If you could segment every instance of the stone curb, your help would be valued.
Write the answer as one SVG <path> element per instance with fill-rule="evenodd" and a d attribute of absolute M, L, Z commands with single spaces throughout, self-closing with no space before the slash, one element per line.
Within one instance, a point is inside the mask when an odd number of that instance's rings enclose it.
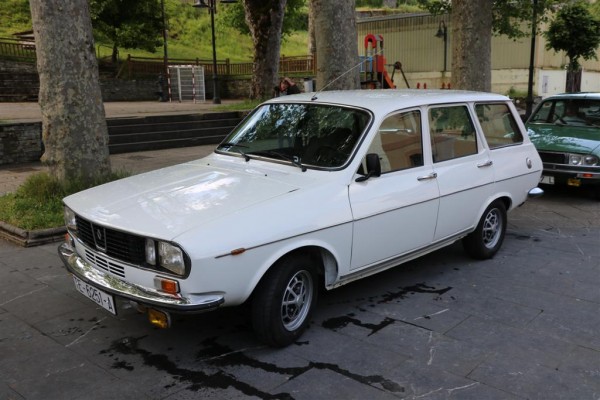
<path fill-rule="evenodd" d="M 0 238 L 2 238 L 23 247 L 31 247 L 49 243 L 62 241 L 66 232 L 66 227 L 53 228 L 27 231 L 11 225 L 7 223 L 0 221 Z"/>

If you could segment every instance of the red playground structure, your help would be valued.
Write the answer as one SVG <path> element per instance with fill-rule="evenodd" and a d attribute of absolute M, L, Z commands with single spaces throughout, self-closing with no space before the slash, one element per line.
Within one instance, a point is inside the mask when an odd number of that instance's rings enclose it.
<path fill-rule="evenodd" d="M 386 89 L 396 89 L 393 79 L 395 70 L 400 70 L 407 87 L 410 87 L 404 73 L 400 62 L 392 63 L 393 69 L 392 76 L 389 75 L 386 69 L 387 64 L 383 52 L 383 35 L 367 34 L 364 39 L 365 55 L 363 58 L 363 68 L 361 68 L 365 78 L 361 80 L 361 87 L 369 89 L 381 88 Z"/>

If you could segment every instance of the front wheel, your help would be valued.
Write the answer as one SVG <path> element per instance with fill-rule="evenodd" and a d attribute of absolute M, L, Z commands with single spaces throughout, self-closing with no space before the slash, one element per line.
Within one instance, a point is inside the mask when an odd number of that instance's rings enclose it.
<path fill-rule="evenodd" d="M 507 222 L 507 215 L 504 203 L 500 200 L 496 200 L 485 210 L 475 230 L 463 239 L 463 246 L 466 252 L 472 257 L 478 259 L 488 259 L 493 257 L 500 248 L 503 242 L 505 234 Z"/>
<path fill-rule="evenodd" d="M 317 275 L 313 260 L 308 255 L 300 255 L 283 259 L 271 268 L 257 287 L 252 303 L 252 318 L 254 330 L 259 339 L 268 344 L 275 347 L 281 347 L 289 345 L 298 339 L 307 326 L 312 310 L 317 298 Z"/>

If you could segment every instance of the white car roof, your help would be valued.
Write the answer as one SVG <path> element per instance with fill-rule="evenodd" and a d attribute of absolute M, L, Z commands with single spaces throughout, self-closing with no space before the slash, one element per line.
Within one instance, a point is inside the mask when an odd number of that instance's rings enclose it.
<path fill-rule="evenodd" d="M 501 101 L 510 101 L 508 97 L 492 93 L 454 90 L 446 90 L 390 89 L 380 90 L 352 90 L 312 92 L 274 98 L 268 103 L 291 102 L 309 102 L 321 104 L 336 104 L 353 106 L 370 109 L 377 113 L 387 113 L 394 110 L 432 104 L 438 104 L 462 102 Z"/>

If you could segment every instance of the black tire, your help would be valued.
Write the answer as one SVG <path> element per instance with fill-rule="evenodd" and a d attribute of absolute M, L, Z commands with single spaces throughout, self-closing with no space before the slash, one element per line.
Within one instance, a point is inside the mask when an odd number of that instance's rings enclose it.
<path fill-rule="evenodd" d="M 255 333 L 260 340 L 273 347 L 284 347 L 296 341 L 307 327 L 313 309 L 317 299 L 317 275 L 314 261 L 307 255 L 301 254 L 283 259 L 273 266 L 263 278 L 255 290 L 252 305 L 252 320 Z"/>
<path fill-rule="evenodd" d="M 507 218 L 506 207 L 502 201 L 497 200 L 490 204 L 483 214 L 475 230 L 463 239 L 463 246 L 468 255 L 476 259 L 488 259 L 493 257 L 500 248 L 504 240 L 507 223 Z"/>

